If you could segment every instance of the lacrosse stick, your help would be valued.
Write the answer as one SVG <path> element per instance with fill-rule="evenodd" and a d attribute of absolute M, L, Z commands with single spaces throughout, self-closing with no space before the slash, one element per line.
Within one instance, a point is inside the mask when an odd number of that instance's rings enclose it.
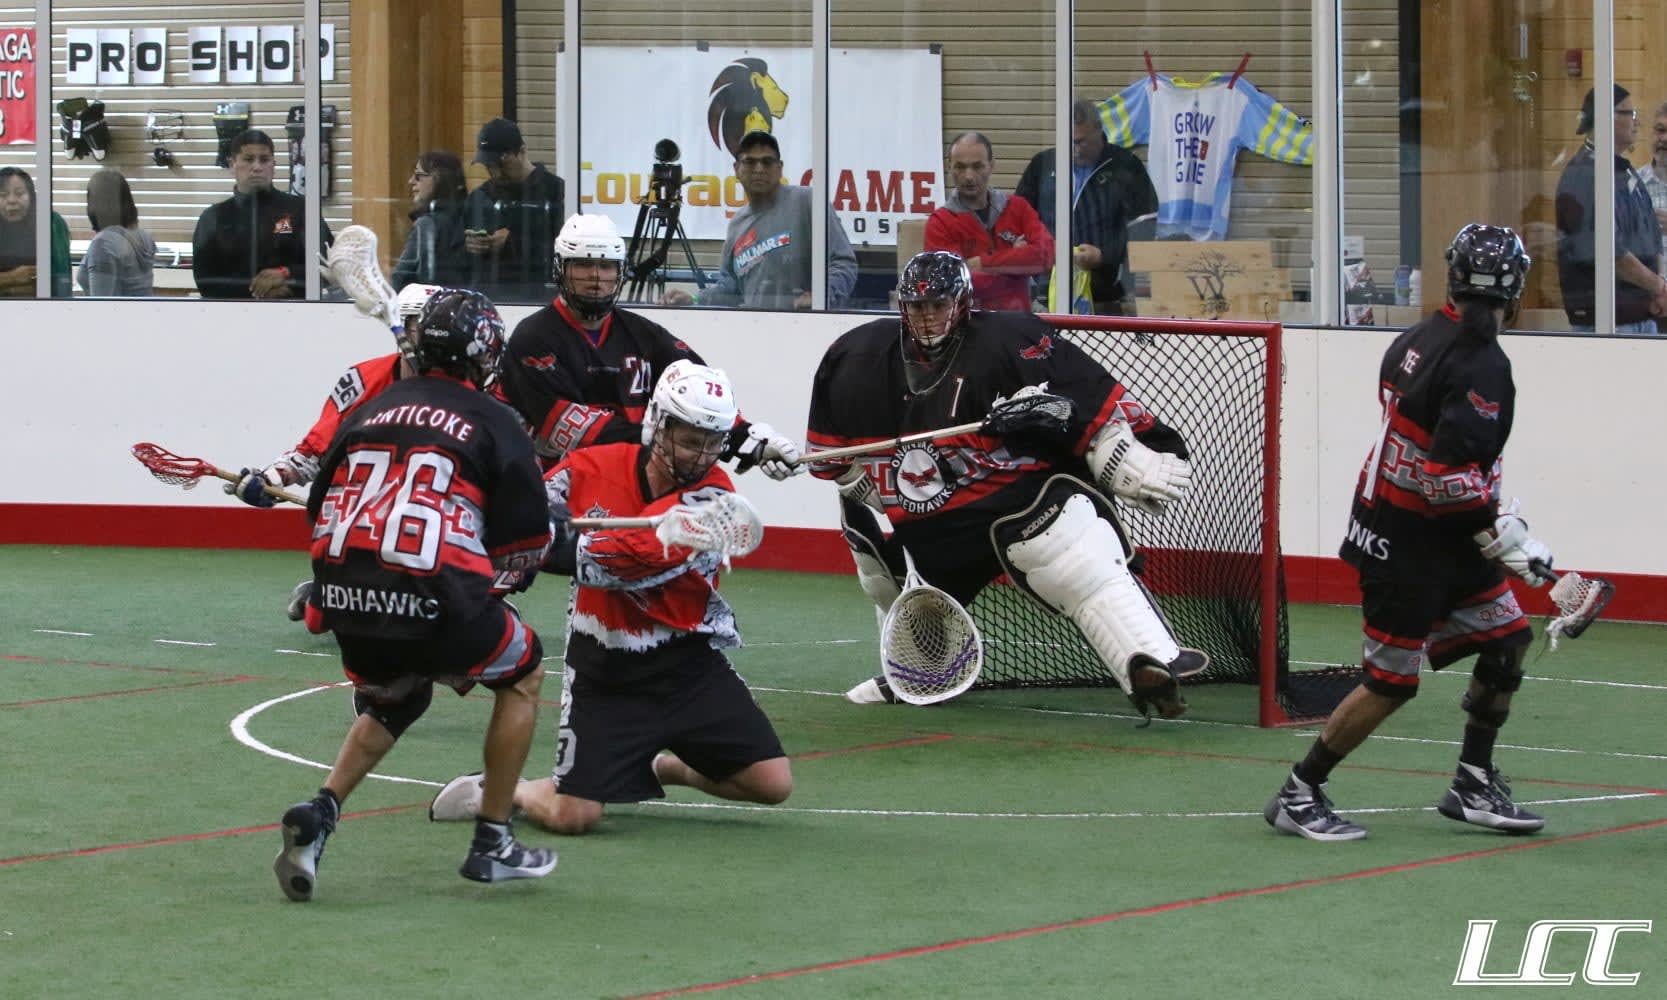
<path fill-rule="evenodd" d="M 378 239 L 374 231 L 362 225 L 348 225 L 335 239 L 328 253 L 327 264 L 332 279 L 351 299 L 361 314 L 380 320 L 398 337 L 404 329 L 395 292 L 382 272 L 377 253 Z"/>
<path fill-rule="evenodd" d="M 699 550 L 719 553 L 727 566 L 731 557 L 743 557 L 755 551 L 762 542 L 764 525 L 756 509 L 740 494 L 724 492 L 710 502 L 693 505 L 678 505 L 653 517 L 575 518 L 568 523 L 577 530 L 598 530 L 622 528 L 653 528 L 665 548 L 680 545 Z"/>
<path fill-rule="evenodd" d="M 984 420 L 859 444 L 823 450 L 810 450 L 793 465 L 827 462 L 850 457 L 887 451 L 912 443 L 937 440 L 977 432 L 1000 435 L 1022 432 L 1064 433 L 1074 412 L 1074 405 L 1069 398 L 1044 392 L 1035 392 L 1010 399 L 998 399 Z"/>
<path fill-rule="evenodd" d="M 983 660 L 982 641 L 972 617 L 952 596 L 922 580 L 906 550 L 907 575 L 903 592 L 894 600 L 881 625 L 880 647 L 882 672 L 893 693 L 905 703 L 924 705 L 950 700 L 969 689 L 977 679 Z"/>
<path fill-rule="evenodd" d="M 1547 564 L 1536 560 L 1529 565 L 1537 573 L 1555 581 L 1548 593 L 1561 614 L 1549 622 L 1545 631 L 1551 650 L 1557 649 L 1559 637 L 1579 638 L 1611 601 L 1615 593 L 1615 587 L 1609 581 L 1584 577 L 1573 571 L 1557 575 Z"/>
<path fill-rule="evenodd" d="M 178 456 L 152 443 L 142 442 L 131 447 L 131 454 L 159 480 L 188 490 L 194 488 L 203 476 L 213 476 L 234 484 L 241 481 L 242 476 L 222 469 L 201 459 Z M 305 500 L 263 481 L 262 488 L 265 493 L 277 500 L 305 506 Z"/>

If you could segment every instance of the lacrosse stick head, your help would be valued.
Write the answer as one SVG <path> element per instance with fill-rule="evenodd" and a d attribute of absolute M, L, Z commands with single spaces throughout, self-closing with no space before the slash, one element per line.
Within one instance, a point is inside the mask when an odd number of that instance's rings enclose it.
<path fill-rule="evenodd" d="M 1546 632 L 1554 647 L 1558 637 L 1578 638 L 1596 619 L 1612 600 L 1616 589 L 1609 581 L 1584 577 L 1574 571 L 1559 576 L 1549 592 L 1560 614 L 1547 625 Z"/>
<path fill-rule="evenodd" d="M 993 434 L 1005 436 L 1028 434 L 1055 436 L 1065 434 L 1075 413 L 1075 405 L 1070 398 L 1046 392 L 1046 385 L 1038 387 L 1025 387 L 1034 391 L 1020 390 L 1011 398 L 997 400 L 992 406 L 986 421 L 986 430 Z"/>
<path fill-rule="evenodd" d="M 924 705 L 945 701 L 961 694 L 973 685 L 982 667 L 982 639 L 970 614 L 950 595 L 922 581 L 917 574 L 911 573 L 904 590 L 893 602 L 882 623 L 880 644 L 882 672 L 895 695 L 907 704 Z"/>
<path fill-rule="evenodd" d="M 142 442 L 132 446 L 130 450 L 134 458 L 148 469 L 160 481 L 187 489 L 194 488 L 203 477 L 214 473 L 213 466 L 199 459 L 178 456 L 152 443 Z"/>
<path fill-rule="evenodd" d="M 350 298 L 362 314 L 381 319 L 391 327 L 401 326 L 396 294 L 382 271 L 377 253 L 378 239 L 374 231 L 362 225 L 348 225 L 337 237 L 329 250 L 327 262 L 331 278 Z"/>
<path fill-rule="evenodd" d="M 656 534 L 664 546 L 679 545 L 702 551 L 719 553 L 726 563 L 733 557 L 745 557 L 757 549 L 762 542 L 764 531 L 762 519 L 751 503 L 737 493 L 723 492 L 709 502 L 677 506 L 671 509 L 656 528 Z"/>

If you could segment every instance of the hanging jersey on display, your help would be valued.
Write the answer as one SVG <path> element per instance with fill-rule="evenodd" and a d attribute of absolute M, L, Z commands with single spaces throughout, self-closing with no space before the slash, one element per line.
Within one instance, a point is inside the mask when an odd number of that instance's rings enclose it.
<path fill-rule="evenodd" d="M 1185 235 L 1196 240 L 1221 239 L 1227 236 L 1233 169 L 1240 149 L 1248 149 L 1282 162 L 1311 167 L 1314 139 L 1310 123 L 1256 88 L 1244 78 L 1217 72 L 1196 83 L 1160 75 L 1141 79 L 1098 106 L 1102 122 L 1110 143 L 1128 147 L 1148 144 L 1148 171 L 1159 198 L 1158 237 Z"/>

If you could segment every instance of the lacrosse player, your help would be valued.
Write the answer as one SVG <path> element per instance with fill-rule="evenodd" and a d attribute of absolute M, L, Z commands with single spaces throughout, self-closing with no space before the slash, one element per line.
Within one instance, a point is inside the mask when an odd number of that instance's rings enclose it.
<path fill-rule="evenodd" d="M 491 588 L 496 574 L 537 567 L 551 539 L 547 506 L 531 445 L 512 413 L 476 389 L 488 380 L 501 355 L 503 324 L 491 302 L 476 292 L 447 288 L 428 300 L 410 337 L 412 374 L 384 390 L 345 421 L 322 460 L 307 503 L 316 586 L 304 612 L 310 630 L 334 632 L 358 714 L 318 795 L 289 809 L 282 819 L 283 848 L 273 866 L 283 893 L 296 902 L 312 898 L 322 851 L 339 818 L 342 802 L 428 708 L 436 681 L 463 693 L 478 683 L 492 691 L 496 700 L 485 737 L 483 801 L 460 875 L 481 882 L 543 877 L 557 865 L 554 851 L 520 845 L 509 826 L 513 791 L 532 739 L 543 672 L 540 638 Z"/>
<path fill-rule="evenodd" d="M 264 467 L 243 467 L 238 483 L 226 483 L 224 491 L 253 506 L 270 509 L 277 501 L 262 488 L 263 483 L 278 488 L 310 484 L 317 476 L 320 459 L 348 415 L 413 370 L 399 350 L 354 364 L 338 379 L 324 403 L 318 419 L 298 444 Z M 440 287 L 432 285 L 408 284 L 398 295 L 398 310 L 409 337 L 425 304 Z M 295 585 L 285 610 L 290 621 L 300 621 L 314 581 L 309 579 Z"/>
<path fill-rule="evenodd" d="M 1544 827 L 1543 818 L 1515 805 L 1492 759 L 1495 740 L 1524 677 L 1523 662 L 1532 631 L 1506 581 L 1505 570 L 1535 586 L 1550 582 L 1551 552 L 1529 533 L 1514 504 L 1500 509 L 1500 459 L 1513 423 L 1515 390 L 1509 361 L 1498 339 L 1517 311 L 1531 261 L 1515 231 L 1471 223 L 1460 230 L 1446 251 L 1448 293 L 1445 308 L 1401 334 L 1385 353 L 1378 376 L 1384 423 L 1361 472 L 1340 556 L 1357 570 L 1362 590 L 1364 679 L 1331 714 L 1322 732 L 1265 809 L 1265 820 L 1278 830 L 1323 842 L 1366 838 L 1367 830 L 1335 814 L 1324 787 L 1332 770 L 1417 691 L 1423 663 L 1438 670 L 1471 656 L 1477 657 L 1461 705 L 1467 716 L 1455 779 L 1436 806 L 1448 818 L 1509 833 L 1531 833 Z"/>
<path fill-rule="evenodd" d="M 700 512 L 719 507 L 733 488 L 728 474 L 716 464 L 737 411 L 727 376 L 721 371 L 680 359 L 663 373 L 649 403 L 639 442 L 599 445 L 573 451 L 545 477 L 556 540 L 543 568 L 573 576 L 561 716 L 553 778 L 521 783 L 514 803 L 538 825 L 562 834 L 584 834 L 600 822 L 605 804 L 662 798 L 664 785 L 686 785 L 720 798 L 765 804 L 782 803 L 792 791 L 791 768 L 771 723 L 721 651 L 741 645 L 733 611 L 715 590 L 726 549 L 700 528 Z M 570 516 L 628 517 L 693 512 L 695 532 L 618 528 L 580 534 L 569 529 Z M 465 820 L 481 810 L 481 777 L 465 774 L 444 786 L 430 805 L 431 820 Z M 751 528 L 762 535 L 754 512 Z"/>
<path fill-rule="evenodd" d="M 626 249 L 610 218 L 584 213 L 568 218 L 554 244 L 558 297 L 520 323 L 508 341 L 499 394 L 520 413 L 533 433 L 536 450 L 549 467 L 573 450 L 587 445 L 639 440 L 643 414 L 659 375 L 677 360 L 705 363 L 688 345 L 642 315 L 615 306 L 622 283 Z M 799 446 L 767 425 L 739 420 L 724 448 L 723 459 L 736 459 L 738 473 L 757 465 L 772 479 L 784 479 L 798 472 Z"/>
<path fill-rule="evenodd" d="M 1029 314 L 970 310 L 972 279 L 962 259 L 951 252 L 926 252 L 909 260 L 898 283 L 901 316 L 869 322 L 844 334 L 825 353 L 814 380 L 808 423 L 811 472 L 839 484 L 842 520 L 863 588 L 883 611 L 897 598 L 903 574 L 899 545 L 911 554 L 921 577 L 965 605 L 1004 571 L 1048 610 L 1070 616 L 1138 709 L 1173 719 L 1187 708 L 1176 681 L 1207 664 L 1198 652 L 1182 649 L 1129 566 L 1134 553 L 1103 490 L 1156 511 L 1186 495 L 1193 477 L 1184 440 L 1132 397 L 1117 379 L 1041 320 Z M 816 462 L 816 450 L 874 442 L 1012 413 L 1050 395 L 1063 411 L 1046 427 L 1014 419 L 1010 433 L 979 432 L 882 450 L 853 461 Z M 894 701 L 884 678 L 872 678 L 846 694 L 855 703 Z M 885 537 L 873 513 L 878 512 L 894 530 Z"/>

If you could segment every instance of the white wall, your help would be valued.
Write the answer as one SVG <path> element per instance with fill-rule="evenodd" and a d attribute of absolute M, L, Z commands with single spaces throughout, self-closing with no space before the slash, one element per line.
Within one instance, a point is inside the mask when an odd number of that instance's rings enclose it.
<path fill-rule="evenodd" d="M 0 335 L 7 345 L 0 377 L 0 503 L 236 504 L 211 484 L 188 494 L 154 481 L 126 452 L 141 439 L 230 467 L 267 462 L 300 439 L 336 378 L 349 364 L 391 350 L 388 334 L 344 304 L 269 304 L 149 301 L 132 303 L 26 302 L 0 304 Z M 1667 473 L 1660 467 L 1667 430 L 1667 396 L 1658 389 L 1667 363 L 1667 341 L 1517 335 L 1508 339 L 1519 391 L 1518 417 L 1506 461 L 1507 491 L 1522 498 L 1526 517 L 1566 564 L 1616 573 L 1667 574 L 1667 542 L 1656 523 L 1667 496 Z M 1334 555 L 1360 463 L 1379 423 L 1375 389 L 1378 360 L 1394 333 L 1352 328 L 1345 331 L 1287 330 L 1281 516 L 1284 550 L 1293 555 Z M 867 316 L 779 315 L 653 310 L 651 314 L 734 378 L 745 414 L 802 440 L 810 381 L 825 344 Z M 801 477 L 780 485 L 750 476 L 743 486 L 773 526 L 836 527 L 829 485 Z M 505 314 L 511 325 L 531 310 L 511 307 Z"/>

